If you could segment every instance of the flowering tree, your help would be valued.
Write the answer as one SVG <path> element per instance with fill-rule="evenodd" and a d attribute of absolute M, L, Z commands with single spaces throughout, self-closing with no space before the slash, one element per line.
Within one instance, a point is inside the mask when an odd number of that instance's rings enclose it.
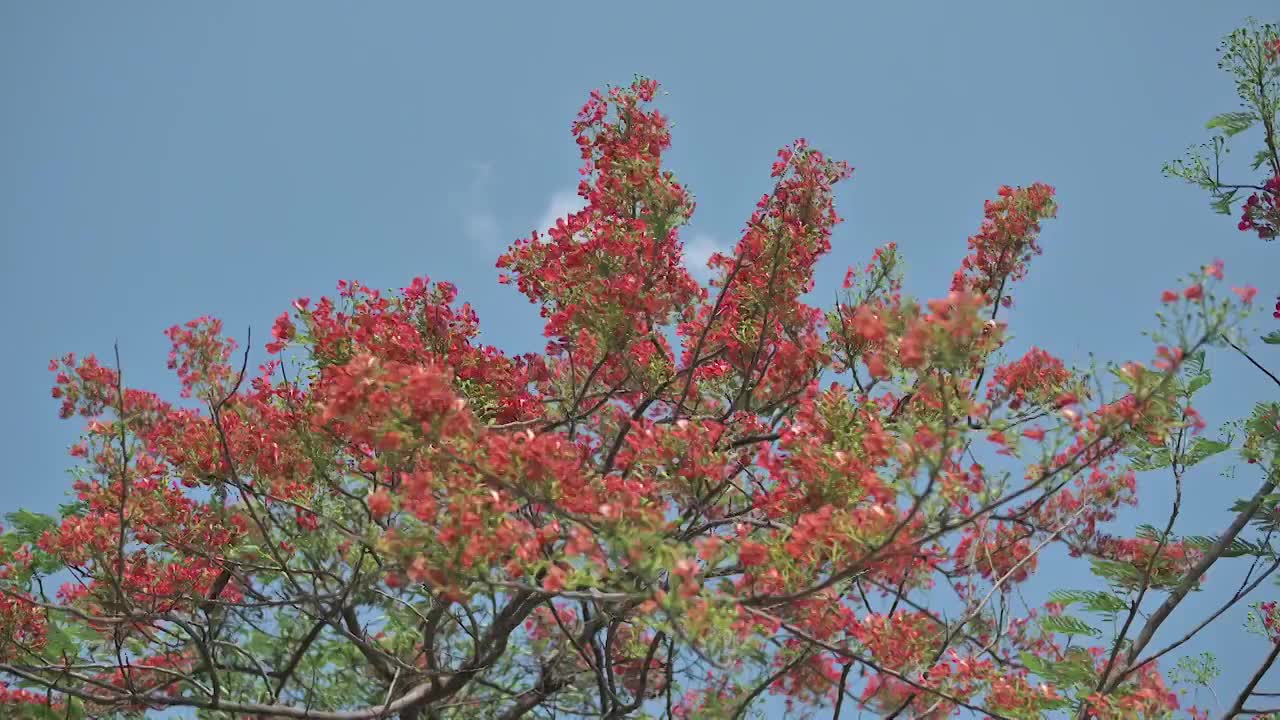
<path fill-rule="evenodd" d="M 1154 357 L 1094 374 L 1073 370 L 1044 349 L 1003 358 L 1008 329 L 1000 318 L 1037 254 L 1039 225 L 1057 211 L 1051 186 L 1000 187 L 948 289 L 925 303 L 902 296 L 897 249 L 886 245 L 846 276 L 842 297 L 825 310 L 803 302 L 837 218 L 831 192 L 852 170 L 799 140 L 778 153 L 771 192 L 761 198 L 733 252 L 712 256 L 710 288 L 695 282 L 683 262 L 679 231 L 695 209 L 691 196 L 661 164 L 670 139 L 666 119 L 651 107 L 658 85 L 643 79 L 590 97 L 572 128 L 582 154 L 581 210 L 511 246 L 497 266 L 545 317 L 546 353 L 514 357 L 478 341 L 478 319 L 448 283 L 418 279 L 396 294 L 341 282 L 337 299 L 299 300 L 272 327 L 271 359 L 254 372 L 215 319 L 202 318 L 169 330 L 182 397 L 174 403 L 127 384 L 118 364 L 69 355 L 52 363 L 62 415 L 88 418 L 85 438 L 71 449 L 84 470 L 60 516 L 10 513 L 0 583 L 0 706 L 12 718 L 134 717 L 181 707 L 206 718 L 410 719 L 552 717 L 738 718 L 761 712 L 768 693 L 835 718 L 864 708 L 889 716 L 1165 718 L 1180 704 L 1164 668 L 1184 642 L 1157 632 L 1217 562 L 1243 557 L 1250 576 L 1226 607 L 1241 602 L 1280 566 L 1272 543 L 1280 463 L 1277 403 L 1263 403 L 1230 439 L 1209 437 L 1192 400 L 1209 381 L 1209 352 L 1245 342 L 1236 329 L 1256 290 L 1225 285 L 1221 263 L 1206 265 L 1166 294 Z M 1258 487 L 1216 537 L 1176 535 L 1183 475 L 1204 459 L 1234 449 L 1245 459 Z M 1050 547 L 1093 568 L 1098 589 L 1055 591 L 1047 604 L 1030 605 L 1020 592 Z M 1134 472 L 1164 471 L 1179 492 L 1171 510 L 1129 536 L 1107 528 L 1120 508 L 1138 503 Z M 1274 186 L 1246 207 L 1250 228 L 1273 227 Z M 1259 632 L 1280 638 L 1274 605 L 1258 606 Z M 1232 41 L 1259 51 L 1276 33 L 1265 28 Z M 1253 680 L 1226 713 L 1238 713 L 1256 688 Z M 1267 162 L 1280 169 L 1269 123 Z M 1259 678 L 1280 650 L 1274 640 Z"/>
<path fill-rule="evenodd" d="M 1280 120 L 1280 31 L 1275 24 L 1259 25 L 1251 20 L 1248 25 L 1237 30 L 1224 39 L 1219 48 L 1221 60 L 1218 66 L 1233 76 L 1242 110 L 1223 113 L 1211 119 L 1206 127 L 1217 132 L 1209 142 L 1189 152 L 1186 158 L 1166 165 L 1165 174 L 1200 186 L 1210 193 L 1212 209 L 1221 214 L 1239 213 L 1238 230 L 1254 234 L 1265 242 L 1274 241 L 1280 231 Z M 1264 174 L 1260 180 L 1246 183 L 1229 183 L 1222 180 L 1222 168 L 1232 138 L 1255 128 L 1262 131 L 1262 145 L 1253 152 L 1250 170 Z M 1280 320 L 1280 297 L 1272 315 Z M 1247 192 L 1247 199 L 1238 199 Z"/>

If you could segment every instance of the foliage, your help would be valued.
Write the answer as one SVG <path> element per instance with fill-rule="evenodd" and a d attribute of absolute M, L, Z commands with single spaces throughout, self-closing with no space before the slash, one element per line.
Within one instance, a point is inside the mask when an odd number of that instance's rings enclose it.
<path fill-rule="evenodd" d="M 1209 351 L 1244 343 L 1237 330 L 1257 291 L 1225 286 L 1222 264 L 1205 265 L 1164 295 L 1153 357 L 1091 373 L 1071 369 L 1045 349 L 1002 360 L 1010 329 L 999 319 L 1041 249 L 1039 229 L 1058 210 L 1049 185 L 999 188 L 947 293 L 924 303 L 902 295 L 899 250 L 888 244 L 847 275 L 842 295 L 825 310 L 803 301 L 837 222 L 832 189 L 853 172 L 800 139 L 784 149 L 734 251 L 711 257 L 709 289 L 689 275 L 678 231 L 694 213 L 693 197 L 662 164 L 671 139 L 666 119 L 652 108 L 658 84 L 643 79 L 591 95 L 572 127 L 583 158 L 582 209 L 516 243 L 497 261 L 502 277 L 541 309 L 546 352 L 515 357 L 478 341 L 478 318 L 450 284 L 419 278 L 395 294 L 341 282 L 336 299 L 300 299 L 274 323 L 268 361 L 254 372 L 211 317 L 171 328 L 171 365 L 183 384 L 178 402 L 126 385 L 120 365 L 68 355 L 51 364 L 62 416 L 87 418 L 85 437 L 70 450 L 84 470 L 59 518 L 15 511 L 0 542 L 0 701 L 10 718 L 134 717 L 165 708 L 194 708 L 201 717 L 369 718 L 600 717 L 738 718 L 757 711 L 765 694 L 781 695 L 793 709 L 858 707 L 897 717 L 937 718 L 959 711 L 995 717 L 1167 718 L 1180 704 L 1172 679 L 1207 685 L 1217 671 L 1210 657 L 1170 662 L 1151 643 L 1159 627 L 1220 560 L 1242 557 L 1255 581 L 1230 601 L 1237 604 L 1280 565 L 1271 543 L 1280 478 L 1280 404 L 1264 403 L 1223 437 L 1209 435 L 1192 399 L 1210 383 Z M 1176 535 L 1184 472 L 1232 450 L 1262 479 L 1256 494 L 1235 504 L 1236 520 L 1213 538 Z M 1211 121 L 1224 140 L 1261 121 L 1274 176 L 1274 65 L 1274 27 L 1232 34 L 1223 58 L 1239 79 L 1264 78 L 1249 110 Z M 1104 589 L 1060 590 L 1037 608 L 1019 593 L 1051 549 L 1091 567 Z M 1137 471 L 1167 473 L 1177 498 L 1165 521 L 1127 536 L 1114 531 L 1118 511 L 1138 504 Z M 1174 168 L 1221 198 L 1235 195 L 1197 160 Z M 1273 225 L 1269 189 L 1243 212 L 1259 235 Z M 1260 604 L 1255 625 L 1270 641 L 1274 605 Z"/>

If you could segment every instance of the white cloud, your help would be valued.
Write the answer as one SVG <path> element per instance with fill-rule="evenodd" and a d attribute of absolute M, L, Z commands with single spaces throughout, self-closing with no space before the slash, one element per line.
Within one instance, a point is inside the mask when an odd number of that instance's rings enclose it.
<path fill-rule="evenodd" d="M 587 203 L 572 190 L 561 190 L 552 194 L 547 206 L 539 220 L 536 229 L 540 233 L 545 233 L 547 229 L 555 226 L 558 220 L 578 211 L 584 208 Z"/>
<path fill-rule="evenodd" d="M 465 192 L 457 193 L 451 197 L 451 203 L 461 216 L 463 236 L 471 243 L 489 249 L 500 245 L 503 241 L 501 224 L 492 209 L 490 186 L 492 181 L 494 167 L 492 163 L 480 163 L 472 167 L 473 177 Z"/>
<path fill-rule="evenodd" d="M 500 228 L 496 217 L 486 212 L 479 212 L 465 215 L 463 219 L 463 231 L 468 240 L 474 243 L 483 244 L 487 246 L 495 243 L 499 240 Z"/>

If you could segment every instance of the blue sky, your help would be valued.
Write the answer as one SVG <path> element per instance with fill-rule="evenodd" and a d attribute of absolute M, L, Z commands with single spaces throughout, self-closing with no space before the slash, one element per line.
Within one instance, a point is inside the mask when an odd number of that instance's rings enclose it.
<path fill-rule="evenodd" d="M 1044 249 L 1010 316 L 1018 345 L 1038 344 L 1075 361 L 1147 359 L 1158 294 L 1179 275 L 1220 256 L 1232 282 L 1257 284 L 1265 307 L 1280 289 L 1280 251 L 1236 231 L 1233 220 L 1211 214 L 1200 191 L 1160 177 L 1160 165 L 1205 138 L 1204 121 L 1236 106 L 1232 83 L 1214 67 L 1216 42 L 1251 13 L 1268 20 L 1269 2 L 1067 3 L 507 3 L 2 3 L 0 9 L 0 330 L 0 368 L 8 389 L 0 418 L 0 509 L 51 509 L 68 486 L 66 449 L 79 427 L 57 420 L 46 362 L 68 350 L 107 356 L 118 338 L 128 383 L 170 392 L 177 384 L 166 369 L 165 327 L 206 313 L 221 317 L 233 334 L 252 325 L 261 345 L 273 319 L 294 297 L 327 294 L 343 278 L 392 289 L 421 274 L 455 282 L 480 313 L 486 340 L 517 352 L 540 347 L 540 324 L 531 305 L 497 282 L 493 261 L 504 246 L 563 210 L 578 177 L 569 123 L 590 89 L 646 73 L 664 84 L 663 108 L 676 124 L 669 164 L 698 197 L 698 212 L 685 237 L 699 253 L 731 244 L 767 181 L 775 150 L 799 135 L 857 168 L 837 197 L 845 218 L 820 276 L 818 297 L 828 297 L 848 264 L 864 262 L 875 245 L 896 240 L 909 263 L 908 290 L 927 297 L 941 294 L 998 185 L 1046 181 L 1059 190 L 1060 217 L 1045 228 Z M 1240 359 L 1211 357 L 1218 379 L 1205 410 L 1212 427 L 1274 393 Z M 1252 493 L 1253 478 L 1225 481 L 1208 468 L 1193 478 L 1187 533 L 1219 527 L 1232 498 Z M 1225 650 L 1241 618 L 1234 616 L 1204 647 Z M 1158 513 L 1169 483 L 1144 479 Z M 1228 657 L 1227 675 L 1249 669 Z"/>

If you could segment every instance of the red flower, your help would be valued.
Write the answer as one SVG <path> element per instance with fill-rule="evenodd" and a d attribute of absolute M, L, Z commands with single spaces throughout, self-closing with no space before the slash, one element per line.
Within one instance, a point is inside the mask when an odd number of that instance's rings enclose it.
<path fill-rule="evenodd" d="M 283 348 L 296 334 L 296 328 L 289 317 L 288 313 L 282 313 L 274 322 L 272 330 L 272 336 L 275 340 L 266 346 L 268 352 L 274 354 L 280 352 Z"/>
<path fill-rule="evenodd" d="M 542 583 L 543 588 L 549 592 L 558 592 L 564 589 L 566 582 L 566 574 L 564 570 L 557 565 L 553 565 L 547 572 Z"/>
<path fill-rule="evenodd" d="M 368 499 L 368 507 L 373 517 L 377 519 L 382 519 L 388 516 L 392 510 L 392 500 L 389 494 L 384 490 L 380 490 L 372 494 Z"/>
<path fill-rule="evenodd" d="M 1258 291 L 1256 287 L 1252 286 L 1246 286 L 1244 287 L 1233 287 L 1232 290 L 1237 296 L 1239 296 L 1243 304 L 1247 305 L 1251 304 Z"/>
<path fill-rule="evenodd" d="M 768 558 L 768 550 L 766 546 L 752 541 L 743 541 L 738 549 L 739 560 L 744 567 L 752 567 L 760 565 L 766 562 Z"/>
<path fill-rule="evenodd" d="M 869 373 L 875 379 L 884 379 L 890 377 L 890 371 L 879 353 L 868 353 L 865 358 L 865 362 Z"/>
<path fill-rule="evenodd" d="M 1265 183 L 1261 192 L 1252 194 L 1243 205 L 1241 217 L 1238 227 L 1241 231 L 1254 231 L 1261 240 L 1273 240 L 1280 231 L 1280 176 L 1274 176 Z"/>

